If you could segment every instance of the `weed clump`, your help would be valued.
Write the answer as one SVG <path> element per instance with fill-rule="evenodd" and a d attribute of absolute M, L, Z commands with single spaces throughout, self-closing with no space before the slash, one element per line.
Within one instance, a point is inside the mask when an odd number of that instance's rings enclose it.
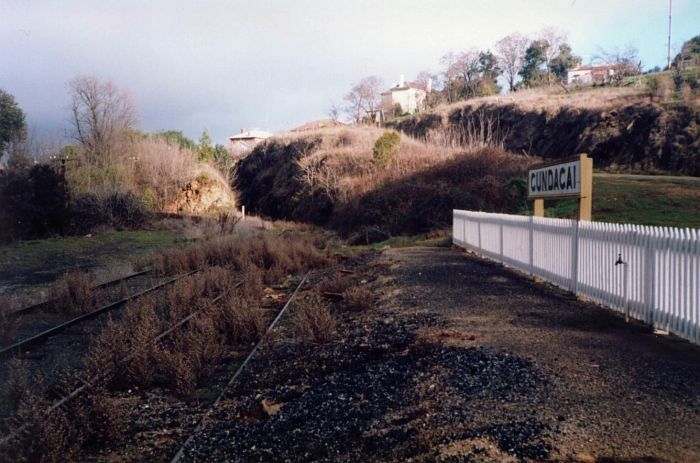
<path fill-rule="evenodd" d="M 347 289 L 343 293 L 343 308 L 350 311 L 360 312 L 369 310 L 372 306 L 373 300 L 373 296 L 370 290 L 362 286 L 356 286 Z"/>
<path fill-rule="evenodd" d="M 337 322 L 335 318 L 317 290 L 306 293 L 300 296 L 295 303 L 295 310 L 293 318 L 293 325 L 295 333 L 302 341 L 321 344 L 329 342 L 332 338 L 336 328 Z"/>
<path fill-rule="evenodd" d="M 90 275 L 85 272 L 75 272 L 67 274 L 60 280 L 49 290 L 50 310 L 62 313 L 83 313 L 88 311 L 93 308 L 97 300 L 96 295 L 92 287 L 92 283 Z"/>

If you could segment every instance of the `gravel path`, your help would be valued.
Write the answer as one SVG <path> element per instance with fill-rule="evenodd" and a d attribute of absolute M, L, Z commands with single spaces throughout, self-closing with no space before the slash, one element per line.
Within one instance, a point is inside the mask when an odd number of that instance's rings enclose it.
<path fill-rule="evenodd" d="M 639 462 L 700 462 L 700 349 L 678 339 L 654 335 L 638 324 L 627 324 L 612 312 L 581 302 L 558 290 L 533 283 L 505 269 L 453 250 L 433 248 L 390 249 L 357 265 L 357 285 L 364 279 L 377 297 L 374 309 L 357 314 L 336 309 L 339 322 L 334 342 L 319 347 L 300 344 L 282 328 L 232 389 L 209 425 L 198 435 L 183 461 L 376 461 L 511 462 L 522 461 Z"/>

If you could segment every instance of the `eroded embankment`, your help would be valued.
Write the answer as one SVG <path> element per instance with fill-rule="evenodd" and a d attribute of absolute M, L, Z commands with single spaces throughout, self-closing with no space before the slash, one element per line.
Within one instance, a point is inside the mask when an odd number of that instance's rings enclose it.
<path fill-rule="evenodd" d="M 453 208 L 506 212 L 515 212 L 521 206 L 525 193 L 521 179 L 533 159 L 488 148 L 468 152 L 403 137 L 389 165 L 381 166 L 373 162 L 373 145 L 383 131 L 375 128 L 352 127 L 339 130 L 322 131 L 286 138 L 280 137 L 259 146 L 238 165 L 234 182 L 242 203 L 249 210 L 274 218 L 309 222 L 329 226 L 347 235 L 373 228 L 385 239 L 387 234 L 416 233 L 449 226 Z"/>
<path fill-rule="evenodd" d="M 516 103 L 486 102 L 479 104 L 466 104 L 442 113 L 427 113 L 395 123 L 394 128 L 421 139 L 448 138 L 457 143 L 465 143 L 469 137 L 486 132 L 509 151 L 555 159 L 585 153 L 593 157 L 596 168 L 615 170 L 645 172 L 668 171 L 688 175 L 700 176 L 700 111 L 691 104 L 659 104 L 647 101 L 639 101 L 632 104 L 623 104 L 605 108 L 578 106 L 527 106 Z"/>

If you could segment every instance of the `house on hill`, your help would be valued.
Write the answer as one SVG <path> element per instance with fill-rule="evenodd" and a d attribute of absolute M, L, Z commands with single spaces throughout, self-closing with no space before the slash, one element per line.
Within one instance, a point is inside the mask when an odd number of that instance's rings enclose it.
<path fill-rule="evenodd" d="M 256 145 L 272 136 L 272 134 L 263 130 L 253 129 L 251 130 L 241 129 L 240 133 L 229 137 L 229 149 L 235 154 L 243 154 L 252 150 Z"/>
<path fill-rule="evenodd" d="M 381 107 L 384 117 L 394 115 L 395 110 L 400 106 L 402 114 L 412 114 L 421 111 L 425 108 L 426 96 L 431 90 L 432 81 L 428 81 L 426 89 L 421 88 L 417 85 L 412 83 L 406 83 L 402 74 L 398 84 L 384 92 L 381 95 L 382 102 Z"/>
<path fill-rule="evenodd" d="M 609 83 L 615 74 L 615 70 L 613 65 L 603 64 L 602 65 L 590 66 L 582 66 L 582 65 L 571 68 L 567 73 L 567 83 L 570 85 L 583 85 L 604 84 Z"/>

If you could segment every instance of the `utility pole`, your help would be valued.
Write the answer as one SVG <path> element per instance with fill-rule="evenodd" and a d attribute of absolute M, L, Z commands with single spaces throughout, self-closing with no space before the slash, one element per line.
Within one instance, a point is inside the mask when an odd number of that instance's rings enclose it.
<path fill-rule="evenodd" d="M 672 0 L 669 0 L 669 11 L 668 34 L 668 45 L 667 52 L 668 50 L 667 59 L 667 69 L 671 70 L 670 69 L 671 63 L 671 41 L 672 7 Z"/>

